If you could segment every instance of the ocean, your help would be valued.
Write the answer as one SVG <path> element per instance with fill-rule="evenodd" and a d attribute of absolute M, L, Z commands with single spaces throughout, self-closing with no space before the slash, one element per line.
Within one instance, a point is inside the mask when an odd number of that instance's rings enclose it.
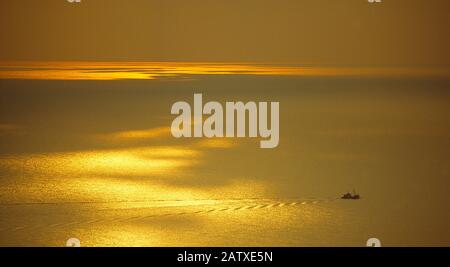
<path fill-rule="evenodd" d="M 450 245 L 449 223 L 450 131 L 449 80 L 445 78 L 407 77 L 330 77 L 246 74 L 197 74 L 143 80 L 139 79 L 95 80 L 40 80 L 0 79 L 0 246 L 64 246 L 69 238 L 78 238 L 83 246 L 365 246 L 368 238 L 378 238 L 383 246 L 425 246 Z M 170 114 L 170 107 L 177 101 L 193 102 L 193 93 L 202 93 L 205 101 L 280 101 L 280 144 L 275 149 L 260 149 L 258 138 L 173 138 L 169 129 L 174 116 Z M 341 195 L 354 190 L 362 197 L 358 200 L 342 200 Z"/>

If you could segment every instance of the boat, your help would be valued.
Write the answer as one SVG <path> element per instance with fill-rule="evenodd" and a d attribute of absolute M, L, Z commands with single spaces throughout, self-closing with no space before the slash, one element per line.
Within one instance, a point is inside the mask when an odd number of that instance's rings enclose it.
<path fill-rule="evenodd" d="M 342 196 L 341 199 L 351 199 L 355 200 L 360 199 L 360 195 L 355 193 L 354 191 L 352 195 L 352 193 L 347 193 Z"/>

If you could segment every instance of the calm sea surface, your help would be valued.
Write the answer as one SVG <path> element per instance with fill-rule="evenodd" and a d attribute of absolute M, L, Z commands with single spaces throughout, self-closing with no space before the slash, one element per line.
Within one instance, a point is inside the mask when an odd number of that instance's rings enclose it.
<path fill-rule="evenodd" d="M 450 81 L 445 79 L 344 78 L 241 75 L 195 75 L 188 78 L 164 78 L 152 80 L 74 81 L 0 80 L 0 246 L 64 246 L 67 239 L 74 237 L 80 239 L 82 246 L 364 246 L 368 238 L 376 237 L 386 246 L 450 245 L 448 204 L 450 200 Z M 280 145 L 275 149 L 259 149 L 259 138 L 211 139 L 177 139 L 172 137 L 169 130 L 173 118 L 170 114 L 171 104 L 180 100 L 193 103 L 193 93 L 203 93 L 204 101 L 280 101 Z M 363 197 L 359 200 L 340 200 L 342 194 L 355 189 Z"/>

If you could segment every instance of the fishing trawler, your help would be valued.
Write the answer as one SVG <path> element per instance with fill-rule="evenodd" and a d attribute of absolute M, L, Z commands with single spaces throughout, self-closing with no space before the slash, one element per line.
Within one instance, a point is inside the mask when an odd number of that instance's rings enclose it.
<path fill-rule="evenodd" d="M 355 200 L 360 199 L 360 195 L 355 193 L 355 191 L 352 192 L 354 193 L 347 193 L 342 196 L 341 199 L 351 199 Z"/>

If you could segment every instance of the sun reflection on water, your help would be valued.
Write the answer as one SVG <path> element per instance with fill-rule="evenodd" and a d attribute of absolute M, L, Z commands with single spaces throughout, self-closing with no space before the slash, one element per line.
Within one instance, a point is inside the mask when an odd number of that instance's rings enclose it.
<path fill-rule="evenodd" d="M 12 168 L 21 169 L 35 173 L 60 174 L 58 175 L 74 177 L 73 175 L 86 177 L 87 176 L 110 175 L 143 175 L 168 173 L 196 164 L 197 160 L 201 155 L 201 152 L 192 149 L 173 147 L 145 147 L 141 148 L 135 148 L 111 150 L 105 150 L 74 152 L 60 153 L 41 154 L 21 156 L 0 159 L 0 164 Z"/>
<path fill-rule="evenodd" d="M 339 67 L 328 67 L 285 65 L 262 64 L 248 63 L 244 62 L 238 63 L 203 62 L 82 62 L 58 61 L 60 62 L 44 61 L 39 62 L 0 62 L 0 79 L 21 79 L 46 80 L 150 80 L 167 77 L 177 77 L 193 75 L 259 75 L 282 76 L 400 76 L 439 76 L 450 77 L 450 69 L 446 68 L 423 68 L 419 69 L 403 68 L 373 68 Z"/>

